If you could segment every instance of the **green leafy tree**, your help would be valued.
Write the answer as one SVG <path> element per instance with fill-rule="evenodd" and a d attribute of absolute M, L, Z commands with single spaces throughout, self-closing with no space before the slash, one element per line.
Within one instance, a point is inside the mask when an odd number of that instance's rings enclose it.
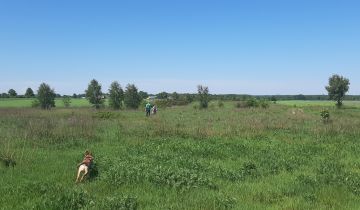
<path fill-rule="evenodd" d="M 31 88 L 27 88 L 26 92 L 25 93 L 25 97 L 27 98 L 31 98 L 35 96 L 33 90 Z"/>
<path fill-rule="evenodd" d="M 120 85 L 117 81 L 114 81 L 111 85 L 109 91 L 109 104 L 111 108 L 115 109 L 119 109 L 123 106 L 122 105 L 124 98 L 124 92 Z"/>
<path fill-rule="evenodd" d="M 8 98 L 10 96 L 6 93 L 2 93 L 1 96 L 3 98 Z"/>
<path fill-rule="evenodd" d="M 349 79 L 345 78 L 336 74 L 329 78 L 329 85 L 325 87 L 328 92 L 328 96 L 329 94 L 330 99 L 335 101 L 337 102 L 336 106 L 340 108 L 342 106 L 342 102 L 344 98 L 346 93 L 349 89 L 349 85 L 350 85 Z"/>
<path fill-rule="evenodd" d="M 278 102 L 277 101 L 277 100 L 276 96 L 271 96 L 270 100 L 274 103 Z"/>
<path fill-rule="evenodd" d="M 62 101 L 64 105 L 64 107 L 69 107 L 71 103 L 71 97 L 69 96 L 64 96 L 62 100 Z"/>
<path fill-rule="evenodd" d="M 8 91 L 8 95 L 11 97 L 16 97 L 17 96 L 17 92 L 13 89 L 11 89 Z"/>
<path fill-rule="evenodd" d="M 139 91 L 139 94 L 142 99 L 144 99 L 148 98 L 149 94 L 148 93 L 143 91 Z"/>
<path fill-rule="evenodd" d="M 167 99 L 169 94 L 165 92 L 160 92 L 162 93 L 158 93 L 157 96 L 158 99 Z"/>
<path fill-rule="evenodd" d="M 88 101 L 97 109 L 98 109 L 102 106 L 104 102 L 103 98 L 103 94 L 101 90 L 101 86 L 98 82 L 97 80 L 93 79 L 89 84 L 87 90 L 85 90 L 85 94 Z"/>
<path fill-rule="evenodd" d="M 179 100 L 180 97 L 178 93 L 177 92 L 173 92 L 171 95 L 172 99 L 173 97 L 173 100 L 177 101 L 175 100 Z"/>
<path fill-rule="evenodd" d="M 203 85 L 198 85 L 198 98 L 200 102 L 200 108 L 207 108 L 208 106 L 209 100 L 210 102 L 209 97 L 209 91 L 208 87 L 202 86 Z"/>
<path fill-rule="evenodd" d="M 126 88 L 126 90 L 124 96 L 124 102 L 127 108 L 136 109 L 138 108 L 140 104 L 142 99 L 141 98 L 138 92 L 138 91 L 137 87 L 133 84 L 128 84 Z"/>
<path fill-rule="evenodd" d="M 187 94 L 189 93 L 185 94 L 185 99 L 188 103 L 192 103 L 194 100 L 195 96 L 192 94 Z"/>
<path fill-rule="evenodd" d="M 42 83 L 39 87 L 37 93 L 37 98 L 42 109 L 51 109 L 49 108 L 55 107 L 55 97 L 56 95 L 53 89 L 51 89 L 49 85 L 45 83 Z"/>

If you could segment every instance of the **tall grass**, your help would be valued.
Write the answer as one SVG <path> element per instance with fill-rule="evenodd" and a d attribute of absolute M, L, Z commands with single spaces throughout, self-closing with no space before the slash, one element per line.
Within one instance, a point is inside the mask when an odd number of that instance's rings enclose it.
<path fill-rule="evenodd" d="M 360 203 L 360 172 L 358 163 L 360 114 L 360 109 L 329 109 L 333 122 L 323 124 L 320 114 L 323 107 L 312 107 L 294 108 L 290 106 L 272 105 L 268 109 L 256 108 L 236 108 L 235 104 L 227 102 L 222 106 L 212 106 L 207 110 L 193 110 L 192 105 L 168 108 L 149 118 L 144 117 L 144 113 L 140 111 L 119 111 L 103 110 L 99 112 L 87 108 L 69 109 L 56 109 L 49 111 L 30 109 L 0 109 L 0 154 L 10 154 L 17 163 L 15 167 L 0 167 L 0 204 L 3 209 L 185 209 L 356 209 Z M 76 164 L 81 161 L 84 149 L 90 149 L 94 154 L 99 173 L 97 177 L 82 184 L 75 185 Z"/>

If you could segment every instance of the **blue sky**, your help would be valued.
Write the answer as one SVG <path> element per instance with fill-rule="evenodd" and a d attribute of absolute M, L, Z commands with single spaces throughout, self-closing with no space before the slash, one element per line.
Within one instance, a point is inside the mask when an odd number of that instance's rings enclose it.
<path fill-rule="evenodd" d="M 335 73 L 340 74 L 350 79 L 350 94 L 360 94 L 360 1 L 302 0 L 251 0 L 246 1 L 208 0 L 146 0 L 112 1 L 68 0 L 56 1 L 0 0 L 0 92 L 7 92 L 11 87 L 22 95 L 28 86 L 36 90 L 41 82 L 46 82 L 60 94 L 83 93 L 91 79 L 96 78 L 106 91 L 112 81 L 117 80 L 123 87 L 128 83 L 134 83 L 142 90 L 152 93 L 164 91 L 171 92 L 195 92 L 198 84 L 208 85 L 211 93 L 282 94 L 326 94 L 324 87 L 327 83 L 328 77 Z"/>

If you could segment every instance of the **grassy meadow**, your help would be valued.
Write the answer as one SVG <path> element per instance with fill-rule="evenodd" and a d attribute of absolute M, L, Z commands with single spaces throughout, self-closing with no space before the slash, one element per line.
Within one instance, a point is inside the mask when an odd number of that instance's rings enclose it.
<path fill-rule="evenodd" d="M 342 109 L 322 104 L 305 105 L 280 102 L 271 105 L 269 109 L 255 108 L 235 108 L 235 102 L 226 102 L 224 107 L 218 107 L 214 101 L 207 110 L 194 109 L 192 105 L 160 109 L 157 115 L 147 118 L 142 110 L 129 110 L 113 111 L 105 109 L 97 111 L 85 106 L 87 102 L 82 100 L 71 100 L 74 107 L 65 109 L 59 106 L 51 111 L 28 108 L 8 108 L 10 103 L 18 103 L 1 100 L 0 106 L 0 137 L 0 155 L 16 162 L 14 167 L 0 166 L 0 209 L 262 209 L 360 209 L 360 164 L 359 160 L 360 142 L 360 106 L 348 106 Z M 87 148 L 93 152 L 98 173 L 83 183 L 75 184 L 76 166 L 83 158 L 83 153 Z M 324 107 L 330 111 L 331 121 L 325 125 L 319 115 Z M 26 103 L 22 101 L 20 107 L 28 107 Z"/>
<path fill-rule="evenodd" d="M 0 108 L 22 108 L 31 107 L 32 103 L 34 99 L 30 98 L 0 98 Z M 90 106 L 89 102 L 85 99 L 73 99 L 72 97 L 70 106 L 73 107 L 88 107 Z M 64 107 L 64 104 L 61 98 L 57 98 L 56 97 L 55 102 L 56 107 Z"/>

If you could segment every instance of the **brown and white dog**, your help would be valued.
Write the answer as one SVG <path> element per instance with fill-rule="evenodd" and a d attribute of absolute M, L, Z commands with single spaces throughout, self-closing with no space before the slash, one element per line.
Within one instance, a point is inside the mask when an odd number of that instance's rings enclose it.
<path fill-rule="evenodd" d="M 78 171 L 76 181 L 76 183 L 81 182 L 83 181 L 84 177 L 88 175 L 89 171 L 89 166 L 92 164 L 93 158 L 92 154 L 87 150 L 86 152 L 85 150 L 85 156 L 83 160 L 79 165 L 78 163 Z M 83 173 L 82 176 L 81 175 L 81 173 Z M 79 177 L 81 176 L 81 178 Z"/>

